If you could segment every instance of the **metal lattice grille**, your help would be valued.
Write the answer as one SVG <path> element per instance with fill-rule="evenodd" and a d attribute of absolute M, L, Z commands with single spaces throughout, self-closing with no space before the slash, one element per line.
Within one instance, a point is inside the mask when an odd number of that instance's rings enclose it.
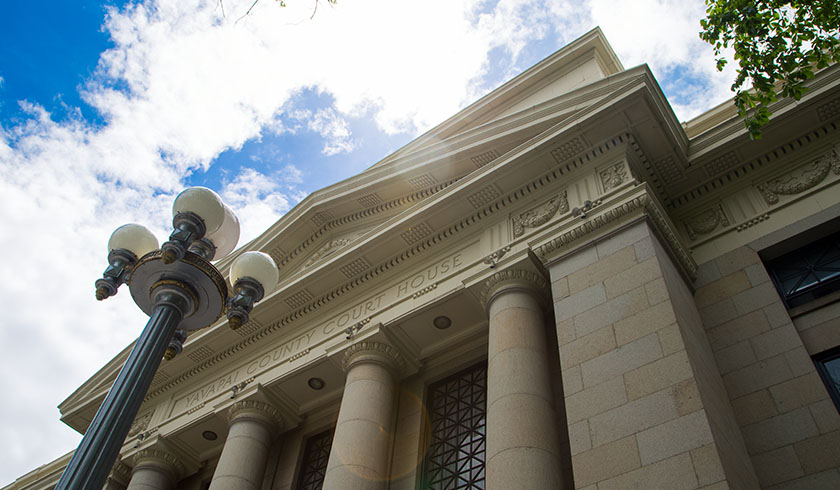
<path fill-rule="evenodd" d="M 309 438 L 306 443 L 299 481 L 297 488 L 299 490 L 321 490 L 323 485 L 324 479 L 329 457 L 333 436 L 333 431 L 329 430 Z"/>
<path fill-rule="evenodd" d="M 431 426 L 431 439 L 424 473 L 426 488 L 439 490 L 485 489 L 486 417 L 487 366 L 482 364 L 467 370 L 433 385 L 430 389 L 429 411 Z"/>
<path fill-rule="evenodd" d="M 840 289 L 840 233 L 834 235 L 805 246 L 767 263 L 767 267 L 783 299 L 789 307 L 798 306 L 818 297 Z"/>

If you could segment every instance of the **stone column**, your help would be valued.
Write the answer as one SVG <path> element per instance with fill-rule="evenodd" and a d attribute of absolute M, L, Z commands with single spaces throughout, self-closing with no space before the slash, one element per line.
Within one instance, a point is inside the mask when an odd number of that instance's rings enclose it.
<path fill-rule="evenodd" d="M 536 273 L 515 269 L 509 269 L 495 273 L 485 284 L 481 296 L 489 316 L 486 476 L 486 488 L 490 490 L 521 489 L 557 490 L 564 487 L 560 471 L 561 463 L 553 393 L 550 380 L 544 316 L 541 302 L 546 290 L 546 281 Z"/>
<path fill-rule="evenodd" d="M 158 449 L 143 449 L 132 457 L 134 463 L 130 481 L 126 490 L 173 490 L 177 482 L 184 471 L 184 466 L 176 457 L 169 453 Z"/>
<path fill-rule="evenodd" d="M 393 430 L 397 373 L 401 367 L 402 360 L 397 351 L 388 345 L 370 341 L 362 341 L 350 347 L 344 354 L 343 363 L 347 378 L 323 486 L 323 490 L 378 490 L 387 488 L 389 474 L 390 452 Z"/>
<path fill-rule="evenodd" d="M 281 428 L 282 420 L 278 411 L 266 403 L 253 400 L 244 400 L 234 404 L 229 411 L 230 422 L 228 435 L 210 485 L 210 490 L 259 490 L 262 486 L 266 464 L 274 432 Z"/>

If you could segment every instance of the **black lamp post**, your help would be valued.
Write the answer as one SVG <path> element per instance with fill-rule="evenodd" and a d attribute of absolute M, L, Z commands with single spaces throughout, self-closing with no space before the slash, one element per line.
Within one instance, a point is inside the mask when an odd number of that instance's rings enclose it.
<path fill-rule="evenodd" d="M 150 318 L 58 483 L 56 490 L 101 490 L 123 444 L 162 359 L 170 359 L 180 352 L 188 332 L 210 325 L 220 317 L 226 308 L 231 327 L 237 328 L 247 321 L 253 305 L 277 284 L 278 273 L 275 263 L 266 253 L 248 252 L 237 258 L 231 266 L 230 280 L 234 287 L 234 296 L 229 298 L 225 279 L 209 261 L 223 257 L 233 251 L 239 236 L 239 223 L 234 213 L 210 189 L 195 187 L 184 190 L 176 199 L 173 208 L 173 233 L 158 251 L 157 241 L 150 231 L 141 225 L 131 224 L 117 228 L 109 242 L 109 265 L 96 284 L 96 299 L 103 300 L 115 294 L 121 284 L 128 283 L 133 300 Z"/>

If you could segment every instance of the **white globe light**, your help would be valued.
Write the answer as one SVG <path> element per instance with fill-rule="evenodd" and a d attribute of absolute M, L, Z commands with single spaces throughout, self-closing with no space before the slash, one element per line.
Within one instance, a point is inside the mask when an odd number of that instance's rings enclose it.
<path fill-rule="evenodd" d="M 176 198 L 173 205 L 173 216 L 183 212 L 191 212 L 197 215 L 204 221 L 205 227 L 205 237 L 218 230 L 222 224 L 225 216 L 224 206 L 220 197 L 213 190 L 203 187 L 190 187 L 181 192 Z"/>
<path fill-rule="evenodd" d="M 273 259 L 267 254 L 260 252 L 251 251 L 243 254 L 236 258 L 231 266 L 230 273 L 230 283 L 235 285 L 240 278 L 247 277 L 251 277 L 261 284 L 267 294 L 273 290 L 279 279 L 279 272 Z"/>
<path fill-rule="evenodd" d="M 108 245 L 109 252 L 118 249 L 125 249 L 130 251 L 138 257 L 141 257 L 146 254 L 159 248 L 159 242 L 149 229 L 144 226 L 137 224 L 126 224 L 117 228 L 112 234 L 109 240 Z"/>
<path fill-rule="evenodd" d="M 222 224 L 218 230 L 206 237 L 211 241 L 217 249 L 213 261 L 218 260 L 225 257 L 233 251 L 237 244 L 240 236 L 240 226 L 238 217 L 232 209 L 224 203 L 225 217 Z"/>

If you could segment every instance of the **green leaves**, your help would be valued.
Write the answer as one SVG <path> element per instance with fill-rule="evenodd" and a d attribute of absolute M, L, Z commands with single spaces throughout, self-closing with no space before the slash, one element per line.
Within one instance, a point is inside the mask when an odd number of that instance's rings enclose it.
<path fill-rule="evenodd" d="M 767 106 L 777 100 L 777 94 L 798 100 L 807 92 L 804 82 L 814 76 L 814 71 L 840 61 L 840 2 L 833 0 L 706 0 L 706 19 L 701 20 L 700 37 L 714 47 L 717 70 L 722 71 L 728 62 L 721 54 L 730 47 L 734 50 L 733 58 L 739 65 L 732 88 L 735 93 L 735 104 L 752 139 L 761 138 L 761 129 L 769 120 L 771 114 Z"/>

